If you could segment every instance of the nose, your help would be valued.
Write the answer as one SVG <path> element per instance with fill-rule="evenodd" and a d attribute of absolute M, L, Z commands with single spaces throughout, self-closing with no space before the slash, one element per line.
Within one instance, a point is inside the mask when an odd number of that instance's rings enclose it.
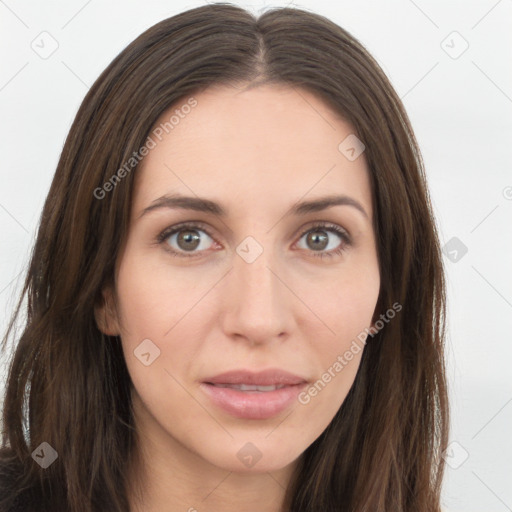
<path fill-rule="evenodd" d="M 243 339 L 253 344 L 266 344 L 282 340 L 290 333 L 293 319 L 293 295 L 283 282 L 282 272 L 270 250 L 265 249 L 255 260 L 249 263 L 237 254 L 234 254 L 232 270 L 228 273 L 225 291 L 226 295 L 223 303 L 222 320 L 225 334 L 231 338 Z"/>

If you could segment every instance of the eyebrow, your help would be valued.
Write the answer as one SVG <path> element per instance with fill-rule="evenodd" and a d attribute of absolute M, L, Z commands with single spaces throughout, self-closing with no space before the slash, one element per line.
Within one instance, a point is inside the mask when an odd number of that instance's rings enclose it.
<path fill-rule="evenodd" d="M 140 218 L 150 212 L 162 208 L 191 210 L 201 212 L 209 213 L 222 218 L 227 217 L 227 212 L 221 205 L 214 201 L 204 198 L 175 194 L 171 195 L 164 195 L 155 200 L 147 207 L 142 212 L 139 216 Z M 299 202 L 293 205 L 284 216 L 292 215 L 301 216 L 311 213 L 322 211 L 330 207 L 344 205 L 351 206 L 358 210 L 365 218 L 370 219 L 363 206 L 357 200 L 345 195 L 330 195 L 312 200 Z"/>

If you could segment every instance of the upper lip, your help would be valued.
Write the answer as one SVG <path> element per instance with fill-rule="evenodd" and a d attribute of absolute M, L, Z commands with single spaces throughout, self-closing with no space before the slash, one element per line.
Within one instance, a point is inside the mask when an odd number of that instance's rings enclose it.
<path fill-rule="evenodd" d="M 244 384 L 265 386 L 274 385 L 294 385 L 307 382 L 307 380 L 301 377 L 280 369 L 267 369 L 259 372 L 255 372 L 248 370 L 240 369 L 230 371 L 211 377 L 204 379 L 202 382 L 216 384 Z"/>

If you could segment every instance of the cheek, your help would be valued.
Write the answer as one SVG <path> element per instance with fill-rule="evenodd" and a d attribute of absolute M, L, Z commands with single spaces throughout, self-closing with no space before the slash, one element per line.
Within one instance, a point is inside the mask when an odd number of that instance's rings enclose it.
<path fill-rule="evenodd" d="M 316 359 L 321 373 L 330 369 L 330 376 L 324 373 L 326 381 L 338 381 L 339 385 L 329 386 L 339 399 L 347 393 L 356 375 L 364 348 L 368 330 L 371 326 L 380 290 L 380 279 L 376 260 L 359 266 L 355 265 L 345 272 L 340 272 L 336 279 L 326 280 L 323 287 L 307 285 L 311 290 L 309 305 L 320 321 L 315 323 L 317 328 L 313 334 L 313 321 L 309 326 L 309 338 L 311 351 Z"/>
<path fill-rule="evenodd" d="M 121 330 L 131 339 L 144 338 L 154 336 L 160 338 L 177 322 L 176 317 L 181 310 L 185 296 L 183 292 L 187 289 L 187 283 L 181 283 L 182 277 L 178 274 L 170 278 L 169 270 L 157 265 L 149 258 L 144 258 L 128 246 L 119 269 L 117 287 L 120 309 Z"/>
<path fill-rule="evenodd" d="M 339 349 L 370 326 L 377 302 L 380 289 L 380 279 L 377 264 L 372 261 L 367 265 L 353 265 L 342 268 L 336 276 L 328 275 L 321 280 L 316 280 L 312 282 L 303 282 L 302 286 L 305 296 L 309 297 L 308 304 L 325 327 L 325 333 L 324 339 L 330 347 Z"/>
<path fill-rule="evenodd" d="M 324 301 L 327 310 L 326 314 L 331 318 L 332 328 L 335 332 L 337 338 L 343 340 L 345 344 L 349 342 L 370 327 L 379 295 L 379 282 L 378 279 L 374 281 L 369 281 L 359 280 L 331 292 L 329 301 Z"/>
<path fill-rule="evenodd" d="M 117 283 L 120 327 L 123 348 L 128 368 L 141 393 L 146 389 L 150 392 L 149 383 L 153 382 L 154 389 L 161 389 L 162 385 L 152 381 L 161 379 L 167 369 L 174 374 L 177 367 L 186 374 L 189 362 L 193 361 L 199 351 L 201 338 L 194 332 L 198 324 L 196 315 L 204 315 L 204 309 L 197 306 L 205 292 L 204 288 L 197 284 L 197 279 L 192 280 L 192 273 L 173 271 L 170 266 L 156 263 L 152 259 L 139 256 L 135 250 L 131 251 L 127 250 L 119 268 Z M 140 355 L 150 353 L 146 358 L 152 361 L 147 367 L 142 363 Z"/>
<path fill-rule="evenodd" d="M 366 277 L 356 276 L 341 278 L 324 289 L 324 294 L 316 294 L 316 301 L 311 306 L 328 328 L 322 328 L 322 335 L 312 328 L 311 323 L 308 337 L 310 353 L 308 359 L 316 371 L 316 380 L 299 395 L 299 401 L 310 418 L 317 418 L 318 433 L 327 426 L 343 403 L 355 380 L 365 346 L 365 342 L 377 301 L 380 283 L 378 276 L 369 272 Z"/>

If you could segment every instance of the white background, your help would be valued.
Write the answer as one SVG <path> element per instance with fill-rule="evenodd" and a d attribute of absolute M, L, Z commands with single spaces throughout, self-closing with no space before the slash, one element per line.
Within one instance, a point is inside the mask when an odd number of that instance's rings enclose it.
<path fill-rule="evenodd" d="M 449 305 L 448 362 L 452 411 L 452 450 L 444 488 L 443 506 L 451 512 L 503 512 L 512 510 L 512 437 L 511 334 L 512 328 L 512 174 L 511 170 L 512 118 L 512 80 L 510 62 L 512 46 L 512 0 L 453 1 L 449 2 L 416 0 L 315 2 L 308 0 L 292 4 L 326 16 L 359 38 L 381 64 L 406 106 L 423 154 L 443 245 L 455 236 L 469 249 L 465 255 L 457 249 L 457 262 L 445 256 Z M 134 38 L 156 22 L 202 3 L 200 2 L 74 0 L 70 1 L 0 0 L 0 129 L 1 153 L 0 178 L 0 327 L 3 333 L 28 260 L 38 220 L 66 135 L 85 92 L 111 60 Z M 45 48 L 52 47 L 45 30 L 58 44 L 57 50 L 45 60 L 31 48 L 46 38 Z M 254 12 L 288 2 L 237 2 L 249 8 Z M 0 393 L 5 379 L 5 357 L 1 374 Z"/>

